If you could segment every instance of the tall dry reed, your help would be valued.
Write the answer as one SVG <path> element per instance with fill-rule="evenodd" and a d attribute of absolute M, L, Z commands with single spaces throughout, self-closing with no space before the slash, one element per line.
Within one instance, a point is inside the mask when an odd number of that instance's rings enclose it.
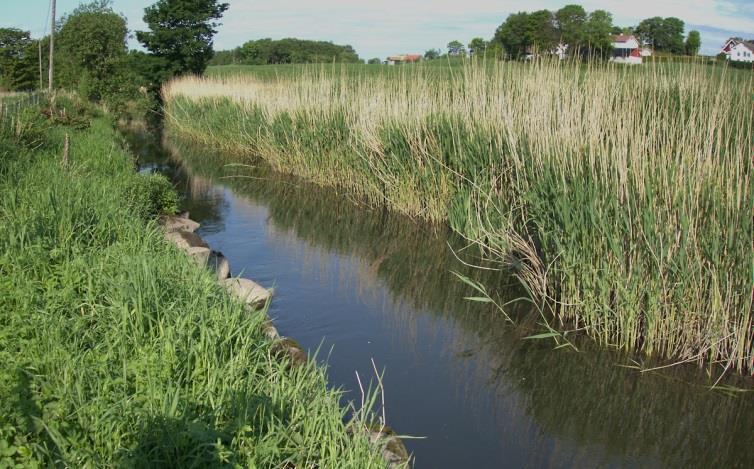
<path fill-rule="evenodd" d="M 751 249 L 752 219 L 751 161 L 754 117 L 750 94 L 754 84 L 750 73 L 692 64 L 660 64 L 638 68 L 542 62 L 526 65 L 513 63 L 476 64 L 445 70 L 417 67 L 387 74 L 312 67 L 295 77 L 260 80 L 248 75 L 212 78 L 181 78 L 164 88 L 169 128 L 187 138 L 247 156 L 263 158 L 279 171 L 294 173 L 322 184 L 336 185 L 393 209 L 432 221 L 445 221 L 515 272 L 559 330 L 582 329 L 602 343 L 682 361 L 699 361 L 741 371 L 753 369 Z"/>

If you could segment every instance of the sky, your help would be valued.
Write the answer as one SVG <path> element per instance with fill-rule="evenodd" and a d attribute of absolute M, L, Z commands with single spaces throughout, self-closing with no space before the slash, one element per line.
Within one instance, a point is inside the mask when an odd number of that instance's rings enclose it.
<path fill-rule="evenodd" d="M 517 0 L 266 0 L 224 0 L 230 3 L 215 40 L 215 50 L 234 48 L 250 39 L 295 37 L 305 39 L 327 40 L 340 44 L 351 44 L 363 59 L 402 53 L 421 53 L 430 48 L 443 48 L 453 39 L 467 44 L 473 37 L 491 38 L 495 30 L 510 13 L 543 9 L 556 10 L 569 2 L 581 4 L 589 11 L 603 9 L 613 13 L 615 24 L 621 26 L 636 25 L 642 19 L 655 16 L 675 16 L 685 21 L 687 30 L 698 29 L 702 37 L 702 54 L 716 54 L 724 41 L 731 36 L 754 37 L 754 0 Z M 49 13 L 49 0 L 0 0 L 0 27 L 16 27 L 30 31 L 37 38 L 47 32 L 46 19 Z M 113 0 L 114 9 L 127 17 L 130 31 L 144 29 L 143 9 L 156 0 Z M 75 8 L 81 0 L 57 0 L 58 17 Z M 136 49 L 139 43 L 132 37 L 128 44 Z"/>

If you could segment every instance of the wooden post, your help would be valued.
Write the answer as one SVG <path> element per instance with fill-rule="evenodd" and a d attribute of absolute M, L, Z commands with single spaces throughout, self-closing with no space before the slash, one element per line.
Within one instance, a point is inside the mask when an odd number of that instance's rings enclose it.
<path fill-rule="evenodd" d="M 65 134 L 64 147 L 63 154 L 61 164 L 64 169 L 67 169 L 69 164 L 69 152 L 70 142 L 68 133 Z"/>
<path fill-rule="evenodd" d="M 50 33 L 49 56 L 49 65 L 48 86 L 48 90 L 51 94 L 53 90 L 54 66 L 54 42 L 55 30 L 56 8 L 56 0 L 51 0 L 51 26 Z"/>

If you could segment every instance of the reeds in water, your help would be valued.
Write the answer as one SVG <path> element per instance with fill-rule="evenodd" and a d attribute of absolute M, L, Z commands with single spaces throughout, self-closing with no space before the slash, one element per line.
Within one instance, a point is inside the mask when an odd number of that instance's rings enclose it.
<path fill-rule="evenodd" d="M 341 186 L 373 203 L 434 222 L 447 222 L 492 257 L 515 270 L 536 301 L 559 329 L 582 329 L 601 343 L 674 360 L 704 362 L 743 372 L 754 369 L 752 313 L 751 254 L 752 217 L 751 158 L 754 117 L 750 94 L 754 83 L 751 73 L 697 64 L 657 64 L 637 68 L 540 62 L 532 64 L 504 63 L 468 65 L 445 70 L 434 67 L 407 67 L 395 73 L 310 67 L 295 77 L 259 80 L 252 75 L 178 79 L 164 88 L 169 128 L 180 135 L 245 157 L 264 158 L 277 170 L 296 174 L 321 184 Z"/>

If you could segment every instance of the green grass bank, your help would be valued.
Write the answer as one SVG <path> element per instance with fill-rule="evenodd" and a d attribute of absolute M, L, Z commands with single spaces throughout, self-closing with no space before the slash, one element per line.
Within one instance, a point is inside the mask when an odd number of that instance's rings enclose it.
<path fill-rule="evenodd" d="M 327 389 L 325 370 L 311 363 L 297 368 L 275 356 L 263 331 L 264 312 L 251 313 L 218 287 L 214 278 L 165 241 L 154 220 L 158 213 L 175 210 L 178 196 L 164 177 L 139 175 L 109 117 L 61 96 L 53 117 L 44 116 L 33 103 L 0 115 L 0 362 L 0 467 L 385 467 L 380 455 L 360 433 L 350 436 L 344 423 L 353 410 L 339 407 L 340 392 Z M 68 164 L 61 163 L 66 134 L 70 142 Z"/>
<path fill-rule="evenodd" d="M 449 224 L 502 266 L 514 270 L 554 330 L 585 332 L 603 344 L 675 361 L 705 363 L 711 368 L 749 372 L 754 366 L 751 285 L 751 235 L 752 230 L 751 147 L 754 124 L 751 94 L 753 73 L 695 64 L 652 64 L 642 67 L 543 63 L 475 63 L 451 67 L 293 67 L 177 80 L 164 88 L 168 128 L 174 135 L 230 152 L 245 163 L 261 157 L 278 171 L 295 174 L 320 184 L 337 186 L 370 202 L 427 220 Z"/>

